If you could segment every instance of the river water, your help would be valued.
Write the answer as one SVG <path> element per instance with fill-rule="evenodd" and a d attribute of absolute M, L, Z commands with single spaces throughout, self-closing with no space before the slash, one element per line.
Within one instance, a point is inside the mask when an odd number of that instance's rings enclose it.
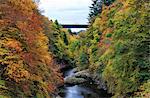
<path fill-rule="evenodd" d="M 63 97 L 60 98 L 111 98 L 107 96 L 110 96 L 106 94 L 108 93 L 107 92 L 103 90 L 96 91 L 88 87 L 77 85 L 73 86 L 64 86 L 63 91 L 64 89 L 64 93 L 65 93 Z M 66 71 L 64 74 L 64 79 L 67 77 L 69 77 L 73 75 L 74 75 L 74 70 L 73 69 Z"/>

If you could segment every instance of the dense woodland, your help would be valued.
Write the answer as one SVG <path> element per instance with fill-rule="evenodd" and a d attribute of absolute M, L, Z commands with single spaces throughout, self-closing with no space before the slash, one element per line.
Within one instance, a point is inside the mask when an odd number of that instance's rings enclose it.
<path fill-rule="evenodd" d="M 0 3 L 0 95 L 4 98 L 20 98 L 33 97 L 42 98 L 42 96 L 49 98 L 50 96 L 55 90 L 57 86 L 63 83 L 63 79 L 60 73 L 59 72 L 58 66 L 54 60 L 52 54 L 49 50 L 49 40 L 45 33 L 49 27 L 48 32 L 52 32 L 55 31 L 54 23 L 48 21 L 46 17 L 42 16 L 37 9 L 37 5 L 30 0 L 1 0 Z M 49 24 L 46 23 L 48 22 Z"/>
<path fill-rule="evenodd" d="M 46 17 L 42 15 L 38 9 L 37 4 L 30 0 L 0 0 L 0 98 L 51 98 L 52 94 L 56 91 L 58 86 L 63 85 L 64 81 L 60 69 L 61 68 L 67 65 L 70 66 L 75 67 L 79 70 L 89 69 L 92 74 L 98 74 L 105 82 L 108 88 L 108 92 L 111 93 L 113 98 L 149 98 L 150 94 L 150 58 L 149 54 L 150 43 L 149 20 L 150 6 L 148 0 L 103 0 L 101 1 L 97 0 L 93 0 L 93 5 L 90 7 L 89 22 L 90 25 L 86 32 L 81 32 L 76 35 L 69 30 L 62 28 L 57 21 L 53 22 Z"/>

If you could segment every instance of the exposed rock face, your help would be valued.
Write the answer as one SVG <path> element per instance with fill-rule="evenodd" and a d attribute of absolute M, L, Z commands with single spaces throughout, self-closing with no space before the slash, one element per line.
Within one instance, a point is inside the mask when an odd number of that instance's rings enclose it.
<path fill-rule="evenodd" d="M 74 73 L 75 74 L 70 77 L 66 77 L 65 80 L 65 84 L 74 85 L 86 83 L 91 84 L 96 84 L 98 89 L 102 89 L 107 90 L 107 88 L 105 83 L 102 79 L 102 78 L 98 76 L 100 75 L 95 74 L 91 74 L 89 70 L 85 70 L 81 71 Z"/>

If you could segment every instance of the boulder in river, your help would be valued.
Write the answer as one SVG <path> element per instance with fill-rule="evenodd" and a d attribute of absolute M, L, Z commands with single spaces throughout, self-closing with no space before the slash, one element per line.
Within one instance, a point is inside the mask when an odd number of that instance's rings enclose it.
<path fill-rule="evenodd" d="M 87 80 L 83 78 L 77 78 L 74 76 L 70 77 L 67 77 L 65 80 L 65 84 L 70 85 L 76 85 L 81 84 L 87 82 Z"/>
<path fill-rule="evenodd" d="M 65 82 L 65 84 L 74 85 L 86 83 L 93 83 L 97 85 L 97 88 L 107 90 L 106 84 L 105 83 L 101 77 L 99 76 L 101 75 L 99 75 L 95 73 L 95 74 L 89 72 L 91 71 L 88 70 L 81 70 L 83 71 L 79 71 L 75 73 L 73 73 L 75 74 L 69 77 L 66 77 Z"/>

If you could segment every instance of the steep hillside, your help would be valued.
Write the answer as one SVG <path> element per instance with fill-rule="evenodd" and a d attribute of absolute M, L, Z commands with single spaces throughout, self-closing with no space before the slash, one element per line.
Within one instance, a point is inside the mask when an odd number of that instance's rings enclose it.
<path fill-rule="evenodd" d="M 36 97 L 41 98 L 45 97 L 50 98 L 50 95 L 55 91 L 56 87 L 62 83 L 63 83 L 63 80 L 60 73 L 58 71 L 58 66 L 54 63 L 53 58 L 53 57 L 49 51 L 48 43 L 49 41 L 47 37 L 44 33 L 45 29 L 44 27 L 43 16 L 42 17 L 37 9 L 37 8 L 36 4 L 31 1 L 33 0 L 1 0 L 0 3 L 0 97 L 23 98 L 29 97 L 33 97 L 38 96 Z"/>
<path fill-rule="evenodd" d="M 83 70 L 88 69 L 95 74 L 96 74 L 104 80 L 107 86 L 109 92 L 113 94 L 114 98 L 135 97 L 143 97 L 148 98 L 150 95 L 150 82 L 149 49 L 149 35 L 150 37 L 149 28 L 149 23 L 148 19 L 150 18 L 148 13 L 150 12 L 149 7 L 149 1 L 145 0 L 115 0 L 113 3 L 113 1 L 109 4 L 104 3 L 102 8 L 102 12 L 96 16 L 94 21 L 86 32 L 87 33 L 80 33 L 77 37 L 76 41 L 70 44 L 69 48 L 72 54 L 74 54 L 73 59 L 78 70 Z M 92 20 L 93 22 L 93 17 Z"/>
<path fill-rule="evenodd" d="M 92 81 L 94 84 L 94 81 L 105 85 L 105 88 L 112 94 L 114 98 L 149 98 L 150 94 L 150 64 L 149 57 L 150 49 L 149 38 L 150 40 L 149 24 L 150 2 L 147 0 L 104 0 L 95 6 L 101 5 L 97 9 L 101 8 L 91 18 L 90 25 L 87 31 L 79 33 L 78 35 L 72 34 L 70 30 L 67 30 L 61 27 L 57 21 L 53 22 L 44 16 L 39 13 L 41 12 L 37 10 L 37 5 L 30 0 L 0 0 L 0 97 L 5 98 L 28 98 L 32 97 L 41 98 L 51 98 L 51 95 L 56 91 L 57 87 L 63 84 L 63 79 L 59 71 L 59 68 L 63 68 L 68 65 L 74 67 L 76 72 L 78 73 L 76 78 L 77 82 L 78 77 L 87 78 L 93 79 L 89 76 L 93 76 L 95 77 Z M 95 89 L 97 87 L 94 85 Z"/>
<path fill-rule="evenodd" d="M 149 7 L 149 1 L 145 0 L 116 0 L 114 3 L 109 6 L 103 6 L 103 10 L 100 16 L 97 16 L 94 23 L 92 25 L 91 29 L 90 29 L 92 36 L 95 36 L 94 32 L 92 33 L 92 31 L 96 31 L 98 35 L 99 31 L 101 34 L 100 39 L 98 45 L 99 49 L 97 52 L 99 53 L 94 56 L 100 55 L 97 64 L 99 65 L 96 65 L 96 69 L 98 68 L 100 72 L 100 74 L 106 82 L 107 85 L 110 92 L 114 94 L 114 98 L 119 97 L 119 98 L 133 96 L 144 97 L 148 98 L 148 97 L 150 93 L 150 89 L 148 88 L 150 85 L 150 80 L 149 51 L 149 35 L 150 37 L 149 28 L 149 24 L 148 20 L 149 16 L 148 13 L 150 12 Z M 93 65 L 89 65 L 91 66 L 91 68 L 95 69 Z M 147 85 L 148 87 L 145 86 Z"/>

